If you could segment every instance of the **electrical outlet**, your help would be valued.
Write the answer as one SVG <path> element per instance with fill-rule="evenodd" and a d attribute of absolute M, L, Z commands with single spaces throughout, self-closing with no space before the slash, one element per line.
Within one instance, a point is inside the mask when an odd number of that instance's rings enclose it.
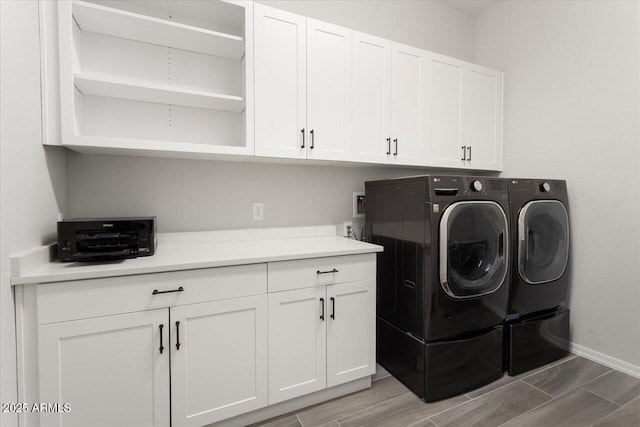
<path fill-rule="evenodd" d="M 352 221 L 346 221 L 344 222 L 343 223 L 343 236 L 346 237 L 351 237 L 352 235 L 349 229 L 353 226 Z"/>
<path fill-rule="evenodd" d="M 259 221 L 264 220 L 264 203 L 260 202 L 254 202 L 253 205 L 252 209 L 253 215 L 253 220 L 255 221 Z"/>

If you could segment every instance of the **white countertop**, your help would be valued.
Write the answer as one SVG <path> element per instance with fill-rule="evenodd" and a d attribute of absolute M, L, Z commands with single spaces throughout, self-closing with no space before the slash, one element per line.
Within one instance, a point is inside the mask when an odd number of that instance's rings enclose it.
<path fill-rule="evenodd" d="M 209 233 L 183 233 L 158 237 L 158 244 L 155 255 L 130 259 L 102 262 L 38 262 L 33 260 L 33 252 L 17 256 L 12 258 L 12 285 L 44 283 L 174 271 L 259 263 L 319 257 L 337 256 L 379 252 L 383 250 L 381 246 L 327 234 L 325 226 L 322 233 L 279 233 L 293 237 L 273 238 L 273 233 L 254 233 L 256 240 L 251 240 L 252 235 L 243 229 L 238 236 L 240 240 L 233 240 L 233 232 L 225 232 L 225 241 L 218 241 Z M 36 258 L 42 260 L 44 255 L 40 254 Z M 20 262 L 30 267 L 20 267 Z M 27 257 L 32 257 L 30 261 L 25 261 Z M 311 234 L 325 234 L 315 236 Z"/>

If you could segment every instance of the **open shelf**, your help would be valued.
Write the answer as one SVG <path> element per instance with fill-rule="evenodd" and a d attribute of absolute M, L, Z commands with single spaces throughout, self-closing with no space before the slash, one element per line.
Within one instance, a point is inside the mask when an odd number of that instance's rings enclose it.
<path fill-rule="evenodd" d="M 187 0 L 87 0 L 55 1 L 53 8 L 57 13 L 60 95 L 60 145 L 81 153 L 127 155 L 156 157 L 224 159 L 243 158 L 253 154 L 253 3 Z"/>
<path fill-rule="evenodd" d="M 245 107 L 244 98 L 237 96 L 220 94 L 184 88 L 178 88 L 165 85 L 160 85 L 134 80 L 116 79 L 102 76 L 74 74 L 74 85 L 85 95 L 91 95 L 126 99 L 138 101 L 166 104 L 233 112 L 241 112 Z"/>
<path fill-rule="evenodd" d="M 119 138 L 77 135 L 74 141 L 64 145 L 77 153 L 119 155 L 149 157 L 193 159 L 234 160 L 240 161 L 253 155 L 253 151 L 246 147 L 200 144 L 155 140 Z"/>
<path fill-rule="evenodd" d="M 244 39 L 238 36 L 214 31 L 180 23 L 82 1 L 73 1 L 73 16 L 82 30 L 174 48 L 239 60 L 244 55 Z"/>

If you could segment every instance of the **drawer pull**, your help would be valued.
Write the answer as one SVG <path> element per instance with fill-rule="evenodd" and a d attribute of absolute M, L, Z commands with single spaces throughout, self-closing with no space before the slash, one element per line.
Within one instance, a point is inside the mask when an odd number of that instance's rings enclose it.
<path fill-rule="evenodd" d="M 160 337 L 160 345 L 159 350 L 160 354 L 162 354 L 164 349 L 163 344 L 163 329 L 164 325 L 162 324 L 159 325 Z"/>
<path fill-rule="evenodd" d="M 334 268 L 334 269 L 326 271 L 323 271 L 317 270 L 317 275 L 333 273 L 336 273 L 340 271 L 338 270 Z"/>
<path fill-rule="evenodd" d="M 178 321 L 175 322 L 176 328 L 176 350 L 180 350 L 180 346 L 179 329 L 180 322 Z"/>
<path fill-rule="evenodd" d="M 152 295 L 156 295 L 161 294 L 179 292 L 183 292 L 184 290 L 185 289 L 181 286 L 177 289 L 165 291 L 159 291 L 156 289 L 153 290 Z"/>
<path fill-rule="evenodd" d="M 324 298 L 320 298 L 320 301 L 322 306 L 321 310 L 321 314 L 320 318 L 323 322 L 325 319 L 325 302 Z"/>
<path fill-rule="evenodd" d="M 330 315 L 331 319 L 334 319 L 335 321 L 335 298 L 333 297 L 330 298 L 332 305 L 332 314 Z"/>

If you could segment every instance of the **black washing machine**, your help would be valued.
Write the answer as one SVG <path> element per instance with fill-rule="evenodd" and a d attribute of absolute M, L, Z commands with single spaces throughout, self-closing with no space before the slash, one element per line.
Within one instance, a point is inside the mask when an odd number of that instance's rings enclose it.
<path fill-rule="evenodd" d="M 513 263 L 507 319 L 505 323 L 505 360 L 509 375 L 515 375 L 543 365 L 563 357 L 568 353 L 569 341 L 569 310 L 567 305 L 569 248 L 569 215 L 566 182 L 562 180 L 522 179 L 508 179 L 511 210 Z"/>
<path fill-rule="evenodd" d="M 503 323 L 506 315 L 510 269 L 510 230 L 508 222 L 508 190 L 506 180 L 498 178 L 447 176 L 421 176 L 366 183 L 366 227 L 370 242 L 384 246 L 384 252 L 378 254 L 377 273 L 377 361 L 422 399 L 429 402 L 460 394 L 492 382 L 503 375 Z"/>

